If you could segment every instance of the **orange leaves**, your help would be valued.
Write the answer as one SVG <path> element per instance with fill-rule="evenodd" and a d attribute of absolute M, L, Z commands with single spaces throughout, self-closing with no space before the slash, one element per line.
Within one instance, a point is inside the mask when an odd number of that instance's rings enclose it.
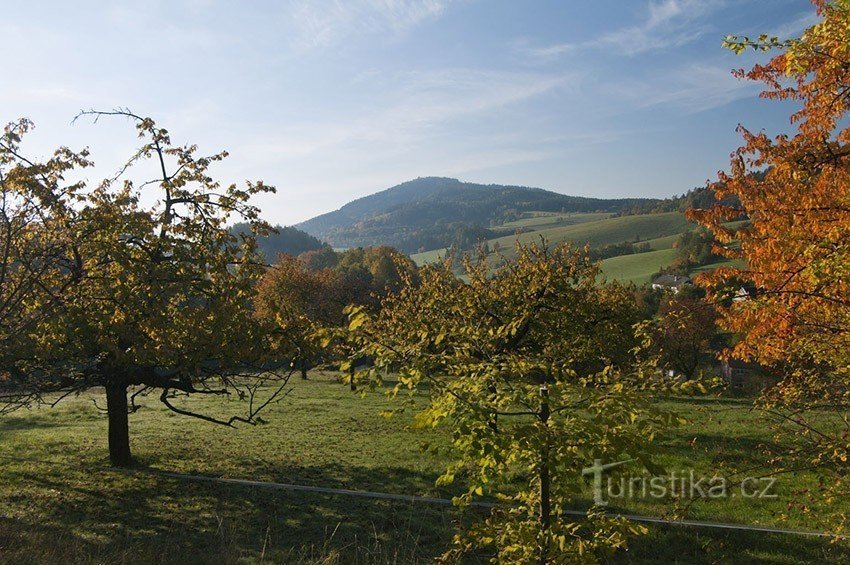
<path fill-rule="evenodd" d="M 850 104 L 850 15 L 847 2 L 815 2 L 822 20 L 795 40 L 770 45 L 785 50 L 766 63 L 737 76 L 765 84 L 764 99 L 800 101 L 802 107 L 788 118 L 798 128 L 793 136 L 775 136 L 738 127 L 745 143 L 732 154 L 730 172 L 718 174 L 718 181 L 711 186 L 718 199 L 733 197 L 739 202 L 750 221 L 747 226 L 731 229 L 723 225 L 742 211 L 736 207 L 718 204 L 709 209 L 688 211 L 688 217 L 712 229 L 721 243 L 737 240 L 748 269 L 723 269 L 700 279 L 716 299 L 723 296 L 724 286 L 743 283 L 757 288 L 751 301 L 730 303 L 721 311 L 721 325 L 743 337 L 734 348 L 735 355 L 772 364 L 800 363 L 846 369 L 850 336 L 850 288 L 847 271 L 850 257 L 850 129 L 846 120 Z M 757 42 L 749 44 L 738 42 L 738 46 L 758 48 Z"/>

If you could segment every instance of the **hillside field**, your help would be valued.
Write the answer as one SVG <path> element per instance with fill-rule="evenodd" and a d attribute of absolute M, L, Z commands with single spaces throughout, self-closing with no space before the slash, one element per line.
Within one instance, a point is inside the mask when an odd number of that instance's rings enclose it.
<path fill-rule="evenodd" d="M 102 398 L 87 394 L 68 400 L 57 407 L 18 412 L 0 421 L 0 562 L 157 562 L 165 560 L 199 562 L 404 563 L 429 561 L 446 547 L 459 521 L 471 517 L 451 507 L 194 482 L 158 476 L 151 471 L 174 471 L 212 476 L 406 494 L 450 496 L 463 485 L 437 488 L 434 484 L 446 460 L 419 452 L 420 442 L 445 443 L 445 430 L 412 430 L 409 414 L 387 419 L 379 413 L 392 405 L 382 393 L 353 394 L 330 373 L 312 373 L 310 380 L 293 382 L 290 394 L 269 409 L 264 426 L 228 429 L 164 411 L 154 397 L 146 398 L 130 420 L 132 445 L 139 463 L 133 471 L 116 471 L 108 467 L 106 447 L 106 417 L 94 404 Z M 659 462 L 669 469 L 693 469 L 708 475 L 761 465 L 761 447 L 774 441 L 764 422 L 747 399 L 708 397 L 662 400 L 685 416 L 689 422 L 659 442 Z M 617 562 L 806 562 L 850 559 L 846 547 L 817 538 L 652 525 L 649 536 L 635 541 L 630 552 L 617 554 Z M 814 529 L 822 528 L 833 512 L 848 510 L 836 501 L 834 507 L 811 512 L 788 507 L 799 490 L 816 486 L 817 477 L 804 472 L 777 480 L 777 500 L 698 500 L 685 514 L 689 518 Z M 674 500 L 627 503 L 611 508 L 658 516 L 670 515 Z M 214 398 L 192 399 L 192 406 L 220 416 L 236 411 L 238 403 Z M 576 507 L 587 506 L 586 496 L 576 501 Z"/>
<path fill-rule="evenodd" d="M 677 250 L 672 248 L 661 249 L 648 252 L 614 257 L 606 259 L 601 262 L 602 272 L 608 280 L 618 280 L 624 282 L 632 282 L 639 285 L 645 283 L 651 282 L 652 276 L 662 268 L 668 265 L 675 259 Z"/>
<path fill-rule="evenodd" d="M 681 212 L 670 213 L 618 216 L 597 213 L 575 214 L 545 214 L 541 213 L 507 224 L 501 228 L 521 228 L 528 231 L 519 234 L 513 233 L 488 240 L 487 244 L 491 252 L 489 259 L 493 265 L 497 263 L 500 255 L 512 258 L 517 240 L 520 244 L 539 243 L 542 236 L 552 246 L 568 241 L 580 245 L 589 244 L 594 247 L 625 242 L 649 242 L 652 252 L 610 258 L 602 262 L 603 271 L 608 278 L 639 283 L 648 282 L 649 278 L 661 268 L 667 266 L 675 257 L 675 251 L 672 247 L 681 233 L 695 226 L 686 220 Z M 435 262 L 444 256 L 447 250 L 444 248 L 411 255 L 412 259 L 419 265 Z M 498 254 L 491 251 L 498 248 Z"/>

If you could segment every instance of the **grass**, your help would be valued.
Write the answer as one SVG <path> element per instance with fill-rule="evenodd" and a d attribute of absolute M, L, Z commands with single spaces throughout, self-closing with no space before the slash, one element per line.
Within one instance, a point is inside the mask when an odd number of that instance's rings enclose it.
<path fill-rule="evenodd" d="M 604 212 L 592 213 L 561 213 L 529 212 L 521 219 L 505 223 L 492 229 L 496 231 L 512 232 L 519 228 L 532 231 L 559 226 L 576 225 L 582 223 L 604 219 L 611 217 L 611 213 Z"/>
<path fill-rule="evenodd" d="M 669 249 L 679 234 L 692 226 L 680 212 L 613 217 L 608 214 L 581 214 L 550 216 L 539 216 L 518 220 L 534 226 L 528 231 L 518 235 L 513 233 L 488 240 L 487 244 L 491 250 L 498 247 L 501 254 L 507 257 L 513 256 L 516 241 L 523 245 L 540 242 L 542 236 L 551 246 L 568 241 L 580 245 L 589 244 L 593 247 L 630 241 L 648 241 L 654 250 Z M 419 265 L 435 262 L 445 255 L 447 249 L 443 248 L 410 255 L 412 259 Z M 495 253 L 490 256 L 495 264 L 500 258 Z"/>
<path fill-rule="evenodd" d="M 641 253 L 614 257 L 606 259 L 601 262 L 602 273 L 610 280 L 619 280 L 625 282 L 633 282 L 638 285 L 650 282 L 653 275 L 673 261 L 677 254 L 677 249 L 669 248 Z"/>
<path fill-rule="evenodd" d="M 54 409 L 31 410 L 0 419 L 0 562 L 240 562 L 405 563 L 431 560 L 444 549 L 461 522 L 471 518 L 447 507 L 187 482 L 150 475 L 146 469 L 397 493 L 448 496 L 457 491 L 433 484 L 447 462 L 419 452 L 420 441 L 445 442 L 444 431 L 409 430 L 409 415 L 386 419 L 379 412 L 391 405 L 381 394 L 353 395 L 330 374 L 314 373 L 309 380 L 293 382 L 291 393 L 266 414 L 268 424 L 233 430 L 167 413 L 150 397 L 131 419 L 132 448 L 139 463 L 138 471 L 122 472 L 109 469 L 106 456 L 106 419 L 87 395 L 68 400 Z M 659 442 L 659 461 L 669 469 L 690 468 L 704 474 L 756 466 L 762 461 L 761 448 L 774 440 L 763 421 L 744 399 L 665 399 L 691 422 Z M 617 555 L 617 562 L 812 562 L 850 557 L 843 547 L 819 539 L 654 526 L 649 536 L 635 541 L 630 552 Z M 754 501 L 737 498 L 696 502 L 688 511 L 689 518 L 821 529 L 842 504 L 812 512 L 787 508 L 800 489 L 816 487 L 817 477 L 806 473 L 777 482 L 778 499 Z M 655 515 L 670 514 L 675 501 L 634 500 L 614 508 Z M 239 409 L 236 403 L 211 398 L 191 401 L 194 408 L 222 416 Z"/>
<path fill-rule="evenodd" d="M 488 243 L 491 249 L 498 243 L 505 255 L 511 256 L 516 240 L 521 244 L 539 242 L 541 237 L 553 245 L 565 242 L 572 242 L 580 245 L 589 244 L 593 247 L 630 241 L 643 241 L 678 234 L 686 230 L 689 225 L 683 214 L 676 212 L 656 214 L 624 216 L 593 221 L 569 226 L 544 229 L 518 235 L 511 235 L 489 240 Z"/>

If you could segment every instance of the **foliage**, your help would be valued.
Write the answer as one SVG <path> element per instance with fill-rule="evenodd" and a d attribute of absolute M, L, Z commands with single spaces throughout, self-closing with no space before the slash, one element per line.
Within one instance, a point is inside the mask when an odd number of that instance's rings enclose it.
<path fill-rule="evenodd" d="M 659 353 L 661 366 L 687 378 L 693 378 L 703 358 L 711 351 L 710 347 L 716 332 L 715 321 L 716 314 L 712 305 L 698 298 L 686 296 L 683 291 L 678 294 L 664 296 L 660 302 L 657 323 L 653 329 L 653 342 Z"/>
<path fill-rule="evenodd" d="M 296 258 L 290 255 L 279 255 L 277 263 L 267 270 L 257 287 L 256 309 L 258 317 L 276 326 L 275 355 L 297 363 L 305 379 L 307 367 L 317 364 L 320 359 L 329 360 L 340 355 L 338 351 L 320 346 L 322 330 L 341 327 L 347 319 L 344 310 L 350 305 L 377 307 L 381 297 L 401 286 L 403 279 L 416 276 L 416 267 L 407 257 L 390 247 L 381 246 L 373 248 L 355 248 L 339 254 L 328 248 L 307 253 Z"/>
<path fill-rule="evenodd" d="M 256 424 L 258 411 L 280 392 L 280 387 L 264 402 L 254 401 L 254 393 L 277 375 L 257 372 L 267 360 L 268 332 L 250 312 L 256 281 L 262 273 L 253 233 L 267 234 L 268 226 L 258 219 L 258 210 L 248 202 L 253 195 L 272 190 L 261 182 L 223 187 L 209 176 L 208 167 L 227 155 L 197 156 L 195 145 L 173 146 L 169 133 L 150 120 L 123 110 L 109 113 L 84 113 L 93 116 L 116 115 L 133 120 L 143 144 L 117 175 L 91 188 L 79 183 L 67 187 L 62 176 L 85 157 L 61 149 L 49 163 L 33 167 L 13 147 L 3 146 L 4 158 L 11 168 L 12 189 L 29 183 L 43 193 L 43 201 L 68 201 L 61 224 L 37 224 L 36 231 L 55 228 L 53 236 L 64 242 L 61 253 L 51 255 L 46 276 L 38 277 L 38 286 L 44 289 L 25 304 L 24 316 L 35 316 L 36 321 L 28 328 L 29 354 L 18 366 L 27 377 L 23 389 L 37 393 L 63 391 L 69 395 L 95 386 L 106 388 L 111 460 L 117 465 L 127 465 L 131 462 L 127 424 L 128 387 L 138 387 L 132 398 L 157 390 L 161 402 L 176 412 L 231 426 L 236 421 Z M 176 394 L 234 394 L 251 399 L 246 415 L 220 420 L 175 407 L 172 401 Z M 135 166 L 152 159 L 162 176 L 156 181 L 137 184 L 128 178 Z M 251 224 L 253 232 L 235 237 L 225 225 L 230 218 L 243 219 Z M 161 200 L 149 205 L 142 204 L 141 191 L 149 192 L 158 188 Z M 69 270 L 79 282 L 68 287 L 61 281 Z M 57 315 L 39 316 L 42 311 L 58 304 Z"/>
<path fill-rule="evenodd" d="M 790 118 L 796 129 L 792 135 L 770 136 L 740 128 L 745 144 L 733 154 L 730 173 L 722 173 L 713 188 L 720 197 L 736 196 L 741 207 L 719 205 L 689 214 L 713 230 L 721 244 L 737 238 L 740 249 L 720 248 L 725 255 L 745 258 L 748 269 L 723 269 L 704 280 L 712 290 L 711 296 L 727 305 L 721 310 L 721 325 L 742 337 L 729 353 L 733 356 L 771 366 L 786 375 L 781 384 L 770 392 L 766 406 L 800 432 L 800 445 L 787 461 L 790 466 L 816 465 L 834 469 L 844 478 L 849 447 L 846 415 L 850 406 L 850 167 L 850 127 L 846 126 L 850 101 L 850 2 L 815 0 L 820 21 L 806 30 L 799 39 L 782 42 L 765 37 L 754 40 L 730 38 L 727 42 L 736 50 L 779 47 L 783 51 L 765 64 L 737 73 L 740 77 L 766 84 L 762 98 L 793 102 L 800 107 Z M 829 426 L 813 425 L 809 417 L 814 406 L 831 408 L 836 420 Z M 735 279 L 756 289 L 746 300 L 727 300 L 740 286 L 728 284 Z M 723 226 L 722 222 L 744 213 L 752 223 L 735 231 Z M 835 488 L 846 493 L 846 482 L 841 478 Z"/>
<path fill-rule="evenodd" d="M 722 258 L 720 254 L 716 252 L 716 240 L 713 233 L 709 230 L 704 228 L 689 230 L 682 233 L 674 244 L 676 251 L 675 258 L 667 265 L 663 267 L 653 275 L 653 279 L 661 275 L 667 274 L 686 275 L 696 267 L 710 264 Z"/>
<path fill-rule="evenodd" d="M 405 277 L 416 277 L 416 266 L 408 257 L 390 246 L 382 245 L 377 247 L 353 248 L 339 254 L 339 258 L 333 270 L 349 279 L 359 279 L 370 291 L 380 296 L 401 286 Z M 367 296 L 361 296 L 359 303 L 367 302 Z"/>
<path fill-rule="evenodd" d="M 30 121 L 21 120 L 7 125 L 0 140 L 0 262 L 0 403 L 0 412 L 13 409 L 32 400 L 33 392 L 26 384 L 26 367 L 34 365 L 33 355 L 36 345 L 32 335 L 37 326 L 49 323 L 61 314 L 63 300 L 66 294 L 73 292 L 84 276 L 81 260 L 74 252 L 73 241 L 68 236 L 76 213 L 74 207 L 83 197 L 82 183 L 64 183 L 64 178 L 75 170 L 91 166 L 87 151 L 74 152 L 66 148 L 58 149 L 51 158 L 43 162 L 33 162 L 22 155 L 20 148 L 21 139 L 34 127 Z"/>
<path fill-rule="evenodd" d="M 592 511 L 586 523 L 563 516 L 583 484 L 581 469 L 599 458 L 605 461 L 637 460 L 650 469 L 651 443 L 658 433 L 676 420 L 674 416 L 654 406 L 645 391 L 662 386 L 634 362 L 635 333 L 632 327 L 639 317 L 630 290 L 617 284 L 597 284 L 598 269 L 583 252 L 564 246 L 551 249 L 534 245 L 517 249 L 516 259 L 491 273 L 484 262 L 466 261 L 467 285 L 453 276 L 450 264 L 422 268 L 420 285 L 409 283 L 383 301 L 380 312 L 372 316 L 360 309 L 352 310 L 348 338 L 360 345 L 358 353 L 373 356 L 377 365 L 359 375 L 380 382 L 385 371 L 397 371 L 396 393 L 427 386 L 431 402 L 415 416 L 418 427 L 451 426 L 453 463 L 439 481 L 448 484 L 461 475 L 469 488 L 457 501 L 464 504 L 479 496 L 491 494 L 506 505 L 456 540 L 455 550 L 461 553 L 480 547 L 496 547 L 496 559 L 513 562 L 593 559 L 625 544 L 626 537 L 641 529 Z M 513 479 L 522 485 L 517 493 L 505 487 Z"/>

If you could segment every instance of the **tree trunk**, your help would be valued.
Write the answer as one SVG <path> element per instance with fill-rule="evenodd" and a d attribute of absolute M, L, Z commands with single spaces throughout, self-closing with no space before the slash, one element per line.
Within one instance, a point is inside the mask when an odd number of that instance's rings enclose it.
<path fill-rule="evenodd" d="M 132 462 L 129 440 L 128 405 L 127 400 L 127 385 L 120 381 L 110 381 L 106 387 L 108 419 L 108 445 L 111 464 L 117 467 L 128 467 Z"/>
<path fill-rule="evenodd" d="M 548 389 L 545 385 L 540 388 L 540 400 L 539 419 L 544 428 L 545 440 L 541 449 L 538 476 L 540 485 L 539 500 L 539 524 L 540 528 L 539 563 L 545 565 L 548 561 L 548 540 L 551 521 L 550 480 L 549 465 L 549 455 L 550 447 L 549 443 L 548 422 L 550 414 L 548 395 Z"/>
<path fill-rule="evenodd" d="M 302 380 L 307 380 L 308 378 L 308 365 L 306 360 L 302 358 L 299 362 L 299 366 L 301 375 Z"/>

